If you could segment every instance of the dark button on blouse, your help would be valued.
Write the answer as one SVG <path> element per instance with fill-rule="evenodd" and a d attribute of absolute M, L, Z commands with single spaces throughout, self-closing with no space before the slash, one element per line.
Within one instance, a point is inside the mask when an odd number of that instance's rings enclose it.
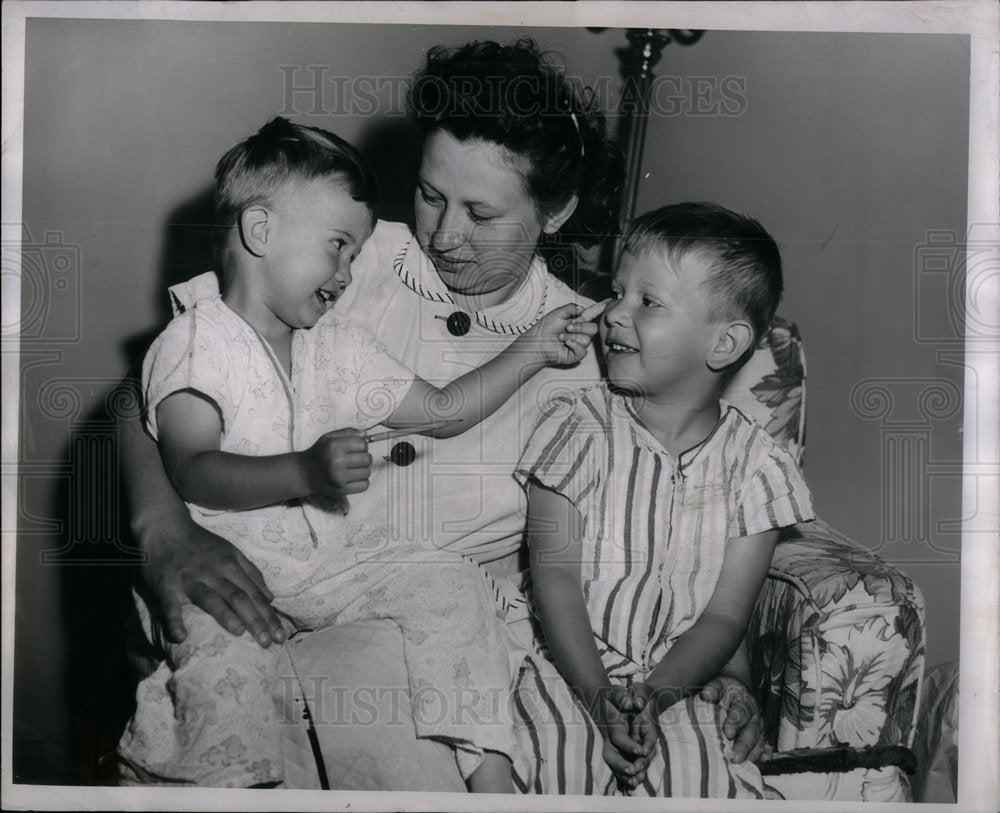
<path fill-rule="evenodd" d="M 455 311 L 446 318 L 446 325 L 448 330 L 451 335 L 458 337 L 466 335 L 469 331 L 471 327 L 471 317 L 467 313 L 460 311 Z"/>
<path fill-rule="evenodd" d="M 413 463 L 416 457 L 416 450 L 412 443 L 405 441 L 401 441 L 393 446 L 388 457 L 386 459 L 398 466 L 403 467 L 408 466 Z"/>

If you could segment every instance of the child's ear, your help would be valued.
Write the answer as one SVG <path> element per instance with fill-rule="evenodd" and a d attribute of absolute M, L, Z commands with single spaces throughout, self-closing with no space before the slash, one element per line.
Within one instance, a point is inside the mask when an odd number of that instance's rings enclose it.
<path fill-rule="evenodd" d="M 260 258 L 267 254 L 270 229 L 270 214 L 266 208 L 258 205 L 249 207 L 242 212 L 239 219 L 239 229 L 241 240 L 245 248 L 252 254 Z"/>
<path fill-rule="evenodd" d="M 707 361 L 709 368 L 715 372 L 722 370 L 738 361 L 752 346 L 754 341 L 754 332 L 750 323 L 744 320 L 724 322 L 720 325 L 716 334 L 714 346 L 710 349 Z"/>

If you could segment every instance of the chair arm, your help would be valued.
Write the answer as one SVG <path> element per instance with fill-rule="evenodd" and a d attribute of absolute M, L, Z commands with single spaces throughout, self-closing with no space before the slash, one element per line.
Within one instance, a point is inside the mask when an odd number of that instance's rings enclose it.
<path fill-rule="evenodd" d="M 784 532 L 750 622 L 748 634 L 751 668 L 763 714 L 766 740 L 780 752 L 814 747 L 911 745 L 924 666 L 925 640 L 923 595 L 909 577 L 819 521 L 801 524 Z"/>

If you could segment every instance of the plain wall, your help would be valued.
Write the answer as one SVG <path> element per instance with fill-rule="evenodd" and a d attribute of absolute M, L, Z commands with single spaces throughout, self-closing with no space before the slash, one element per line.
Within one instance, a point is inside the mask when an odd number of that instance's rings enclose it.
<path fill-rule="evenodd" d="M 961 485 L 963 257 L 953 244 L 965 239 L 967 202 L 969 45 L 963 36 L 710 32 L 692 48 L 669 47 L 655 72 L 662 77 L 661 113 L 650 116 L 637 212 L 682 200 L 711 200 L 755 216 L 781 246 L 787 291 L 778 312 L 798 325 L 804 340 L 807 374 L 807 434 L 804 470 L 820 518 L 908 572 L 922 589 L 927 603 L 927 665 L 957 659 Z M 669 115 L 672 108 L 715 111 L 704 115 Z"/>
<path fill-rule="evenodd" d="M 371 115 L 361 115 L 368 96 L 351 95 L 360 107 L 343 114 L 330 82 L 317 107 L 315 94 L 286 95 L 288 77 L 303 87 L 316 67 L 321 77 L 393 77 L 387 87 L 400 87 L 431 45 L 481 37 L 510 38 L 526 29 L 46 20 L 31 19 L 27 24 L 23 215 L 25 223 L 19 514 L 15 666 L 15 776 L 53 781 L 87 779 L 95 753 L 114 744 L 114 723 L 127 709 L 114 696 L 122 644 L 119 626 L 134 558 L 121 522 L 114 466 L 102 465 L 100 451 L 114 448 L 115 428 L 108 415 L 123 405 L 105 397 L 168 317 L 164 286 L 202 269 L 207 195 L 217 157 L 276 113 L 332 129 L 361 147 L 378 164 L 389 216 L 405 217 L 416 158 L 412 132 L 384 84 Z M 654 111 L 649 127 L 638 210 L 677 200 L 709 199 L 750 212 L 783 244 L 788 292 L 781 313 L 798 323 L 805 339 L 809 373 L 806 475 L 822 518 L 915 576 L 928 601 L 928 665 L 958 657 L 958 535 L 936 527 L 959 514 L 960 414 L 938 405 L 929 419 L 923 391 L 939 380 L 962 386 L 962 368 L 941 356 L 960 351 L 941 292 L 918 294 L 924 276 L 937 285 L 948 274 L 918 272 L 918 250 L 931 230 L 965 231 L 968 94 L 968 40 L 962 37 L 835 34 L 827 35 L 709 32 L 694 46 L 669 45 L 655 72 L 680 79 L 743 77 L 742 102 L 722 105 L 690 97 L 690 110 Z M 602 86 L 608 105 L 618 104 L 620 30 L 531 29 L 544 46 L 564 54 L 572 74 Z M 906 432 L 906 447 L 927 450 L 904 459 L 913 476 L 903 484 L 931 524 L 899 530 L 884 486 Z M 874 378 L 894 397 L 892 414 L 865 418 L 850 399 L 857 385 Z M 919 318 L 921 295 L 932 315 Z"/>

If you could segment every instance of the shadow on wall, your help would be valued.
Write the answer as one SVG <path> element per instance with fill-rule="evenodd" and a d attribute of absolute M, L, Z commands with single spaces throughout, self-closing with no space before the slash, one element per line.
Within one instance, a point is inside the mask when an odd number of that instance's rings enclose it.
<path fill-rule="evenodd" d="M 67 461 L 67 476 L 56 478 L 54 501 L 64 508 L 55 547 L 37 552 L 40 566 L 54 568 L 58 583 L 59 613 L 69 671 L 67 676 L 50 676 L 50 680 L 63 680 L 70 717 L 66 725 L 71 740 L 15 742 L 12 754 L 13 782 L 39 784 L 105 784 L 100 775 L 100 758 L 114 748 L 134 705 L 134 682 L 126 666 L 124 621 L 131 609 L 130 587 L 140 558 L 128 534 L 119 475 L 117 422 L 123 414 L 135 414 L 136 402 L 123 387 L 110 390 L 100 405 L 74 423 L 60 459 Z M 18 629 L 30 632 L 31 622 L 18 621 Z"/>
<path fill-rule="evenodd" d="M 214 185 L 204 188 L 172 211 L 164 228 L 163 249 L 159 266 L 159 281 L 154 304 L 157 326 L 150 330 L 128 338 L 122 344 L 131 369 L 138 373 L 144 355 L 149 346 L 173 316 L 167 292 L 168 288 L 216 267 L 212 246 L 215 231 L 214 216 Z"/>
<path fill-rule="evenodd" d="M 12 755 L 14 782 L 38 784 L 105 784 L 99 760 L 114 748 L 134 707 L 135 675 L 128 665 L 126 621 L 132 613 L 131 589 L 141 558 L 129 533 L 119 454 L 120 420 L 138 420 L 138 391 L 124 384 L 110 388 L 96 408 L 71 421 L 69 436 L 58 459 L 67 461 L 67 475 L 55 479 L 53 499 L 61 518 L 54 548 L 38 552 L 40 566 L 55 568 L 60 600 L 59 612 L 69 668 L 64 684 L 69 714 L 69 740 L 16 742 Z M 163 253 L 159 265 L 160 291 L 154 305 L 157 328 L 122 340 L 130 369 L 137 375 L 147 347 L 172 316 L 165 288 L 212 268 L 213 189 L 207 186 L 172 212 L 164 225 Z M 39 397 L 50 398 L 58 409 L 59 391 Z M 18 629 L 30 630 L 27 621 Z"/>

